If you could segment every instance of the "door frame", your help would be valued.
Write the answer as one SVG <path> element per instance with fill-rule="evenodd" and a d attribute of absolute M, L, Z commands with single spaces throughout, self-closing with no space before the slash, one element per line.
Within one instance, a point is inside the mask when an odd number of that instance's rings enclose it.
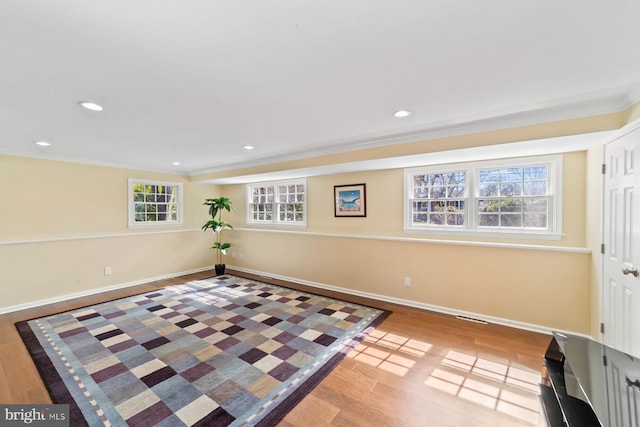
<path fill-rule="evenodd" d="M 598 265 L 600 270 L 598 280 L 598 291 L 599 301 L 598 305 L 599 311 L 599 316 L 598 341 L 604 344 L 605 340 L 601 325 L 605 325 L 606 332 L 606 325 L 605 321 L 608 317 L 605 312 L 606 307 L 605 300 L 605 286 L 607 278 L 605 275 L 605 254 L 598 248 L 597 253 L 600 257 Z M 606 163 L 606 151 L 607 145 L 640 128 L 640 118 L 637 118 L 617 130 L 614 134 L 603 141 L 600 151 L 602 168 Z M 605 245 L 605 235 L 606 226 L 605 221 L 606 190 L 605 183 L 607 174 L 602 172 L 600 181 L 601 185 L 600 192 L 600 219 L 599 223 L 600 245 Z"/>

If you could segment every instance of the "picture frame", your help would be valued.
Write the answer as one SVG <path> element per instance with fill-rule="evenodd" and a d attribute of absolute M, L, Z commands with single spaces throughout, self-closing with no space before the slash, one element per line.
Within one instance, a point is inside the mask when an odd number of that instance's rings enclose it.
<path fill-rule="evenodd" d="M 366 184 L 362 183 L 360 184 L 338 185 L 334 185 L 334 217 L 366 217 Z"/>

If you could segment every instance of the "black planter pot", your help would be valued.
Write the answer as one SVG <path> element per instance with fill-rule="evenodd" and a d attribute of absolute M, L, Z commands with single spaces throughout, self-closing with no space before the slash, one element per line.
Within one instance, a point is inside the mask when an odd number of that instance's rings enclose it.
<path fill-rule="evenodd" d="M 216 275 L 223 275 L 225 272 L 225 264 L 216 264 L 215 267 Z"/>

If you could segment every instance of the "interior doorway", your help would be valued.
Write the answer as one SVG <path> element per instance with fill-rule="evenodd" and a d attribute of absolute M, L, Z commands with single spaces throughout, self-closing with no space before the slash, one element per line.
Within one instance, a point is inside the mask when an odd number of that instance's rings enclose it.
<path fill-rule="evenodd" d="M 604 249 L 603 253 L 602 312 L 601 318 L 604 325 L 603 342 L 626 353 L 640 357 L 640 275 L 638 271 L 640 264 L 640 167 L 638 163 L 640 150 L 640 120 L 623 128 L 620 133 L 604 145 L 604 187 L 603 237 Z"/>

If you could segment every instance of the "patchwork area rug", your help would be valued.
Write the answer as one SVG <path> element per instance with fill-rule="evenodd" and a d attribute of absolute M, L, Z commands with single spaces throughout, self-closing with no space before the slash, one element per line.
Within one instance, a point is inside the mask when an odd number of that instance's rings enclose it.
<path fill-rule="evenodd" d="M 84 425 L 139 426 L 177 426 L 274 425 L 340 362 L 349 351 L 390 313 L 385 311 L 233 276 L 219 276 L 63 313 L 15 324 L 38 368 L 54 402 L 70 404 L 72 426 Z"/>

